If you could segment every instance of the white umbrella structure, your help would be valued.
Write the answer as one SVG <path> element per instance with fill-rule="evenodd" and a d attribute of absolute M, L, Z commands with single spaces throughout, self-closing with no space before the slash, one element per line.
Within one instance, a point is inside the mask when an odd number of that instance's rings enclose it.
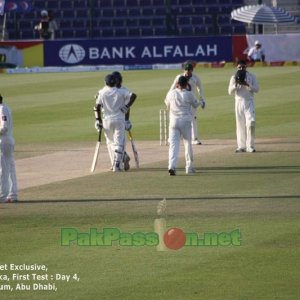
<path fill-rule="evenodd" d="M 235 20 L 250 24 L 269 24 L 290 23 L 295 22 L 295 17 L 283 9 L 278 7 L 268 6 L 264 4 L 260 5 L 252 5 L 244 6 L 240 8 L 236 9 L 231 12 L 231 18 Z"/>

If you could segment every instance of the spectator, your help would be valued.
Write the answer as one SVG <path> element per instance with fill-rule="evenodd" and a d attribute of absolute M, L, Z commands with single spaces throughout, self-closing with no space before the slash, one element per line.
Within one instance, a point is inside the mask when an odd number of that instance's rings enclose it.
<path fill-rule="evenodd" d="M 255 41 L 255 45 L 252 47 L 250 49 L 247 56 L 248 56 L 248 60 L 252 62 L 264 62 L 265 60 L 265 52 L 263 48 L 262 47 L 261 43 L 257 40 Z"/>
<path fill-rule="evenodd" d="M 51 33 L 49 29 L 49 18 L 48 11 L 44 10 L 42 10 L 41 13 L 41 19 L 39 24 L 34 27 L 34 29 L 38 31 L 41 39 L 47 40 L 51 38 Z"/>
<path fill-rule="evenodd" d="M 54 12 L 51 10 L 50 9 L 48 13 L 49 21 L 49 31 L 51 35 L 50 39 L 53 40 L 55 39 L 55 34 L 58 29 L 58 25 L 54 17 Z"/>

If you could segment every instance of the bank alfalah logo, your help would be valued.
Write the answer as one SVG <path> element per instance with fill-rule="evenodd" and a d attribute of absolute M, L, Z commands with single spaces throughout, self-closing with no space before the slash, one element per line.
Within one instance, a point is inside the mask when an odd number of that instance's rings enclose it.
<path fill-rule="evenodd" d="M 62 61 L 69 64 L 75 64 L 81 62 L 85 57 L 85 51 L 83 47 L 77 44 L 66 44 L 68 45 L 64 45 L 59 51 L 59 56 Z"/>

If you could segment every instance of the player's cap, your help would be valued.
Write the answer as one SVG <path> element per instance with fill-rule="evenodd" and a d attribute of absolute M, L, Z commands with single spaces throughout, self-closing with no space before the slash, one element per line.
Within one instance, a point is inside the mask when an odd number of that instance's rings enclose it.
<path fill-rule="evenodd" d="M 185 76 L 180 76 L 178 80 L 178 84 L 181 86 L 186 86 L 188 82 L 188 78 Z"/>
<path fill-rule="evenodd" d="M 255 42 L 255 47 L 257 45 L 261 45 L 261 44 L 257 39 Z"/>
<path fill-rule="evenodd" d="M 106 75 L 105 80 L 106 85 L 110 86 L 111 87 L 115 86 L 116 82 L 116 78 L 111 74 L 107 74 L 109 75 Z"/>
<path fill-rule="evenodd" d="M 190 63 L 186 63 L 184 67 L 184 70 L 191 70 L 192 72 L 193 68 L 193 65 Z"/>
<path fill-rule="evenodd" d="M 41 16 L 48 16 L 48 11 L 46 10 L 42 10 L 41 12 Z"/>

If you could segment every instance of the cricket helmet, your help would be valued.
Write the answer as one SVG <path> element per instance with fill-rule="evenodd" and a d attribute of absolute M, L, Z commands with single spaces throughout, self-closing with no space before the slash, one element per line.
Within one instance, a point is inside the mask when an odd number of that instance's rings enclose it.
<path fill-rule="evenodd" d="M 193 71 L 194 68 L 192 63 L 186 63 L 184 66 L 184 70 L 188 70 Z"/>
<path fill-rule="evenodd" d="M 107 76 L 106 74 L 105 81 L 106 85 L 111 87 L 115 86 L 116 82 L 116 79 L 114 75 L 110 74 L 108 74 Z"/>
<path fill-rule="evenodd" d="M 180 76 L 178 80 L 178 84 L 183 87 L 187 85 L 188 81 L 188 78 L 185 76 Z"/>
<path fill-rule="evenodd" d="M 112 74 L 115 78 L 116 79 L 116 83 L 117 85 L 120 84 L 121 86 L 122 80 L 122 76 L 120 72 L 116 71 L 115 70 Z"/>

